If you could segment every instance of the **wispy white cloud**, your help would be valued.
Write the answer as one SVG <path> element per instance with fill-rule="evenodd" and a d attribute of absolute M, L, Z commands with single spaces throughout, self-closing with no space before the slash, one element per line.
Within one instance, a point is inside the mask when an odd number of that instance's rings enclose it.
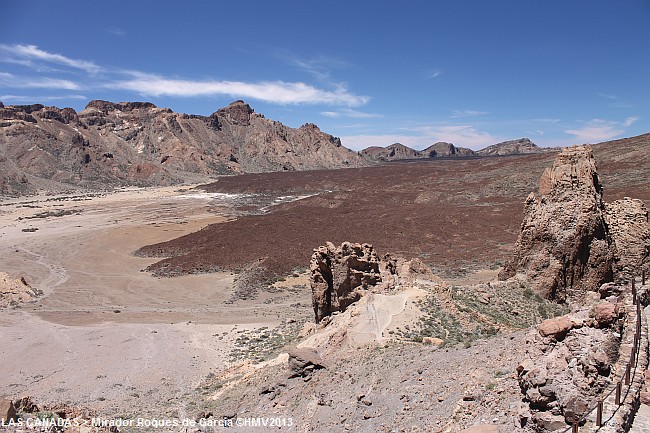
<path fill-rule="evenodd" d="M 380 118 L 384 116 L 376 113 L 369 113 L 351 109 L 342 109 L 335 111 L 326 111 L 319 113 L 325 117 L 334 118 L 355 118 L 359 119 L 376 118 Z"/>
<path fill-rule="evenodd" d="M 490 113 L 485 111 L 469 110 L 458 110 L 454 109 L 452 112 L 451 118 L 458 118 L 471 117 L 488 115 Z"/>
<path fill-rule="evenodd" d="M 34 45 L 14 44 L 16 45 L 0 44 L 0 55 L 2 60 L 17 63 L 21 63 L 28 66 L 40 61 L 61 65 L 83 70 L 90 74 L 94 74 L 100 72 L 101 68 L 92 61 L 73 59 L 60 54 L 52 53 L 41 49 Z"/>
<path fill-rule="evenodd" d="M 349 63 L 342 60 L 325 56 L 320 56 L 313 58 L 303 58 L 287 50 L 279 50 L 275 52 L 277 56 L 288 64 L 308 73 L 318 80 L 325 82 L 331 82 L 331 71 L 334 69 L 340 69 L 350 67 Z"/>
<path fill-rule="evenodd" d="M 438 77 L 442 75 L 443 72 L 441 70 L 437 69 L 433 69 L 427 73 L 427 78 L 429 79 L 433 79 Z"/>
<path fill-rule="evenodd" d="M 34 77 L 19 76 L 8 73 L 0 73 L 0 86 L 11 88 L 42 88 L 70 90 L 89 89 L 115 89 L 131 91 L 144 96 L 161 96 L 184 97 L 227 95 L 238 98 L 249 98 L 275 104 L 318 104 L 351 107 L 357 107 L 365 104 L 371 99 L 367 96 L 357 95 L 349 91 L 344 83 L 329 83 L 324 89 L 304 82 L 288 82 L 280 80 L 252 82 L 212 80 L 193 80 L 143 72 L 103 68 L 91 61 L 75 59 L 43 50 L 34 45 L 18 44 L 14 45 L 0 44 L 0 62 L 21 64 L 41 73 L 48 67 L 43 65 L 52 64 L 84 71 L 88 74 L 80 78 L 75 74 L 76 82 L 69 79 L 52 78 L 44 76 Z M 324 78 L 328 77 L 327 69 L 324 65 L 335 61 L 328 59 L 305 61 L 295 58 L 293 63 L 315 75 Z M 117 34 L 124 33 L 121 29 L 111 28 L 107 30 Z M 71 74 L 69 70 L 54 71 Z M 350 110 L 349 115 L 354 116 L 355 112 Z M 358 111 L 356 116 L 363 116 Z"/>
<path fill-rule="evenodd" d="M 627 127 L 632 126 L 635 122 L 639 120 L 639 118 L 637 117 L 627 117 L 623 123 L 624 126 Z"/>
<path fill-rule="evenodd" d="M 632 125 L 638 118 L 632 117 L 628 117 L 625 121 L 621 122 L 598 119 L 593 119 L 586 122 L 582 122 L 582 126 L 577 128 L 565 130 L 564 132 L 574 136 L 580 143 L 594 143 L 608 140 L 617 137 L 625 132 L 624 128 Z"/>
<path fill-rule="evenodd" d="M 347 89 L 341 86 L 332 91 L 320 89 L 302 82 L 285 82 L 281 81 L 250 83 L 235 81 L 206 80 L 202 81 L 195 80 L 172 79 L 156 75 L 137 72 L 131 72 L 132 78 L 114 81 L 104 86 L 108 88 L 127 90 L 136 92 L 144 96 L 165 96 L 188 97 L 219 95 L 228 95 L 234 97 L 250 98 L 266 102 L 280 104 L 320 104 L 350 106 L 358 106 L 366 104 L 370 98 L 366 96 L 361 96 L 350 93 Z"/>
<path fill-rule="evenodd" d="M 536 118 L 531 120 L 534 122 L 547 123 L 549 123 L 556 124 L 562 121 L 562 119 L 552 118 Z"/>
<path fill-rule="evenodd" d="M 124 29 L 118 27 L 112 26 L 105 29 L 106 32 L 113 34 L 120 37 L 125 37 L 127 33 Z"/>
<path fill-rule="evenodd" d="M 51 96 L 37 96 L 15 95 L 0 95 L 0 101 L 7 102 L 14 102 L 23 103 L 27 102 L 40 103 L 47 101 L 66 100 L 87 100 L 88 98 L 82 95 L 72 94 L 73 95 Z"/>
<path fill-rule="evenodd" d="M 614 94 L 610 94 L 602 92 L 596 94 L 597 96 L 606 100 L 610 101 L 609 106 L 616 108 L 629 108 L 633 107 L 633 104 L 618 95 Z"/>
<path fill-rule="evenodd" d="M 0 72 L 0 87 L 11 88 L 33 88 L 52 89 L 75 90 L 80 90 L 81 86 L 69 80 L 46 77 L 30 77 L 18 76 L 10 73 Z"/>

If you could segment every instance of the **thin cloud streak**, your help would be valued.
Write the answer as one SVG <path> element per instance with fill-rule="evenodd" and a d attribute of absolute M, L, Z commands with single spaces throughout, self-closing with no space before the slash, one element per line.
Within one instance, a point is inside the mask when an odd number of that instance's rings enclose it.
<path fill-rule="evenodd" d="M 145 96 L 165 96 L 188 97 L 220 95 L 228 95 L 234 97 L 250 98 L 266 102 L 284 105 L 299 104 L 321 104 L 351 106 L 358 106 L 366 104 L 370 98 L 366 96 L 353 95 L 342 86 L 333 91 L 322 90 L 305 83 L 297 82 L 292 83 L 280 81 L 252 83 L 233 81 L 208 80 L 204 81 L 172 79 L 150 74 L 132 73 L 135 77 L 131 79 L 111 82 L 103 87 L 133 91 Z"/>
<path fill-rule="evenodd" d="M 566 130 L 564 132 L 573 136 L 582 143 L 594 143 L 608 140 L 619 136 L 625 132 L 625 127 L 629 127 L 639 119 L 635 117 L 628 117 L 625 121 L 621 122 L 611 121 L 600 119 L 593 119 L 587 122 L 583 122 L 584 126 L 577 128 Z"/>
<path fill-rule="evenodd" d="M 331 78 L 331 70 L 344 68 L 349 66 L 349 64 L 341 60 L 325 57 L 320 57 L 312 59 L 304 59 L 286 50 L 279 50 L 276 55 L 290 65 L 310 74 L 319 81 L 330 82 Z"/>
<path fill-rule="evenodd" d="M 15 57 L 9 57 L 8 60 L 17 63 L 22 62 L 22 64 L 29 65 L 34 61 L 43 61 L 83 70 L 91 74 L 95 74 L 101 71 L 101 68 L 92 61 L 74 59 L 58 54 L 45 51 L 40 49 L 35 45 L 15 44 L 17 45 L 0 44 L 0 50 Z"/>
<path fill-rule="evenodd" d="M 632 126 L 635 122 L 639 120 L 639 118 L 637 117 L 628 117 L 623 123 L 624 126 L 628 127 Z"/>
<path fill-rule="evenodd" d="M 89 89 L 117 89 L 131 91 L 146 96 L 196 97 L 201 96 L 227 95 L 238 98 L 249 98 L 274 104 L 284 105 L 297 104 L 319 104 L 349 107 L 358 107 L 367 103 L 371 97 L 351 93 L 344 84 L 331 84 L 329 89 L 324 89 L 302 82 L 269 81 L 251 82 L 208 80 L 197 80 L 170 78 L 155 74 L 137 71 L 105 69 L 90 61 L 74 59 L 58 54 L 47 52 L 34 45 L 14 45 L 0 44 L 0 61 L 22 64 L 38 71 L 43 71 L 42 62 L 57 64 L 83 70 L 88 73 L 81 85 L 70 80 L 45 77 L 31 78 L 0 72 L 0 86 L 11 88 L 44 88 L 70 90 Z M 304 63 L 303 67 L 318 73 L 319 68 L 317 63 Z"/>
<path fill-rule="evenodd" d="M 14 95 L 0 95 L 0 101 L 6 102 L 10 101 L 22 103 L 27 102 L 32 102 L 37 103 L 46 101 L 69 100 L 85 100 L 89 99 L 86 96 L 73 94 L 74 95 L 50 96 L 38 96 Z"/>
<path fill-rule="evenodd" d="M 384 115 L 373 113 L 368 113 L 355 110 L 351 109 L 344 109 L 336 111 L 327 111 L 319 113 L 323 116 L 331 118 L 355 118 L 359 119 L 378 118 L 382 118 Z"/>
<path fill-rule="evenodd" d="M 490 113 L 485 111 L 469 110 L 456 110 L 456 109 L 452 111 L 451 119 L 452 118 L 462 118 L 469 117 L 482 116 L 490 114 Z"/>
<path fill-rule="evenodd" d="M 80 90 L 81 86 L 69 80 L 51 78 L 47 77 L 21 77 L 8 73 L 0 72 L 0 87 L 13 88 L 38 88 L 70 90 Z"/>

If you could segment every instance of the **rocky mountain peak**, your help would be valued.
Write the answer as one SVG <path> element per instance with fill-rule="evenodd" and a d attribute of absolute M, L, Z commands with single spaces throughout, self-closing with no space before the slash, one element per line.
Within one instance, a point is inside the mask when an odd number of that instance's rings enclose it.
<path fill-rule="evenodd" d="M 220 109 L 212 116 L 219 116 L 226 119 L 233 124 L 246 126 L 250 124 L 250 118 L 254 111 L 248 104 L 241 100 L 238 100 L 233 102 L 226 107 Z"/>
<path fill-rule="evenodd" d="M 486 156 L 509 155 L 522 154 L 541 153 L 550 150 L 558 150 L 556 149 L 551 149 L 541 148 L 527 138 L 520 138 L 518 139 L 505 141 L 487 147 L 478 151 L 478 155 Z"/>
<path fill-rule="evenodd" d="M 540 181 L 540 192 L 542 195 L 553 194 L 559 194 L 578 189 L 585 189 L 589 192 L 595 194 L 602 194 L 602 187 L 597 172 L 596 162 L 594 158 L 591 146 L 575 146 L 566 148 L 556 157 L 552 168 L 545 169 Z"/>

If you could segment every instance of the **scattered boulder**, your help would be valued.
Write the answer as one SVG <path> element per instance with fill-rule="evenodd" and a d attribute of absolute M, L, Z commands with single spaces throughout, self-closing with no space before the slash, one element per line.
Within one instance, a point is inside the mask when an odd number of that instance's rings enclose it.
<path fill-rule="evenodd" d="M 288 366 L 290 373 L 289 378 L 301 377 L 305 380 L 308 381 L 315 370 L 325 369 L 327 367 L 319 355 L 312 348 L 295 348 L 289 351 Z"/>
<path fill-rule="evenodd" d="M 524 220 L 521 226 L 521 232 L 516 244 L 514 256 L 505 266 L 499 277 L 504 280 L 520 273 L 525 274 L 530 284 L 542 297 L 560 302 L 581 301 L 586 291 L 594 291 L 604 283 L 613 281 L 614 246 L 607 230 L 601 184 L 597 172 L 591 146 L 576 146 L 564 149 L 556 158 L 552 168 L 545 171 L 540 181 L 541 198 L 532 193 L 526 198 Z"/>
<path fill-rule="evenodd" d="M 603 302 L 594 306 L 594 315 L 596 320 L 600 326 L 607 326 L 612 324 L 618 318 L 619 314 L 618 305 L 613 303 L 607 302 Z"/>
<path fill-rule="evenodd" d="M 439 338 L 433 337 L 423 337 L 422 339 L 422 343 L 436 346 L 440 346 L 443 342 L 444 344 L 444 340 Z"/>
<path fill-rule="evenodd" d="M 537 328 L 540 335 L 544 337 L 552 337 L 558 340 L 562 340 L 573 327 L 573 322 L 566 316 L 560 316 L 543 321 Z"/>
<path fill-rule="evenodd" d="M 552 432 L 567 427 L 563 416 L 558 415 L 554 415 L 549 412 L 538 412 L 533 415 L 532 420 L 534 424 L 535 424 L 544 431 Z"/>

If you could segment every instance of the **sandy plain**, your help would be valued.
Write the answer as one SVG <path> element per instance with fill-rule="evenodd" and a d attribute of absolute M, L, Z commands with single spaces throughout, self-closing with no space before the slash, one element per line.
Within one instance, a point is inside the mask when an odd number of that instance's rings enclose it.
<path fill-rule="evenodd" d="M 273 328 L 290 317 L 307 313 L 310 300 L 307 291 L 264 303 L 269 294 L 263 292 L 255 301 L 228 303 L 236 275 L 228 272 L 158 278 L 142 270 L 157 259 L 136 257 L 131 253 L 142 246 L 171 239 L 226 220 L 227 203 L 186 187 L 123 189 L 112 193 L 25 197 L 0 201 L 0 270 L 16 278 L 23 277 L 35 288 L 45 293 L 35 302 L 0 311 L 0 331 L 4 342 L 0 347 L 0 394 L 13 398 L 30 395 L 40 403 L 63 403 L 94 408 L 103 413 L 118 416 L 158 412 L 186 417 L 184 397 L 199 385 L 203 378 L 228 366 L 233 343 L 240 333 L 263 327 Z M 302 300 L 302 310 L 295 305 Z"/>

